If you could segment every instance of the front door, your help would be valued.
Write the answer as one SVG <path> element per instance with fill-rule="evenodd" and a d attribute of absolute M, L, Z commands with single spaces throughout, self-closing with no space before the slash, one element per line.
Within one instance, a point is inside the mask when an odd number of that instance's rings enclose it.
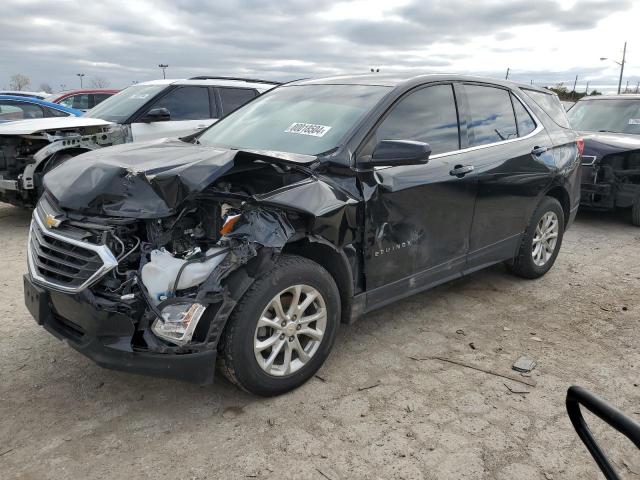
<path fill-rule="evenodd" d="M 432 84 L 412 91 L 400 99 L 386 115 L 366 143 L 360 157 L 371 154 L 380 140 L 414 140 L 428 143 L 433 151 L 427 164 L 405 166 L 381 167 L 359 174 L 363 191 L 368 200 L 365 205 L 365 271 L 368 308 L 374 308 L 402 295 L 408 295 L 461 274 L 469 246 L 469 236 L 476 194 L 476 180 L 473 173 L 455 175 L 455 169 L 459 166 L 454 152 L 460 149 L 459 125 L 454 90 L 451 84 Z"/>
<path fill-rule="evenodd" d="M 133 141 L 144 141 L 167 137 L 182 137 L 190 135 L 206 128 L 215 122 L 215 112 L 211 112 L 215 105 L 215 100 L 210 99 L 210 89 L 202 86 L 181 86 L 169 92 L 146 108 L 139 120 L 131 124 Z M 170 114 L 170 120 L 151 122 L 141 121 L 149 110 L 166 107 Z"/>

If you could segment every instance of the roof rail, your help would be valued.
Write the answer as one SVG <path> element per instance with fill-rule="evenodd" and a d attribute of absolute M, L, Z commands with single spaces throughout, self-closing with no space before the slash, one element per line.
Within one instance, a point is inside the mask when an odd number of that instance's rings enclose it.
<path fill-rule="evenodd" d="M 242 81 L 250 83 L 261 83 L 275 85 L 280 85 L 282 82 L 264 80 L 260 79 L 244 78 L 238 77 L 216 76 L 195 76 L 197 77 L 192 77 L 187 80 L 225 80 L 238 81 Z"/>

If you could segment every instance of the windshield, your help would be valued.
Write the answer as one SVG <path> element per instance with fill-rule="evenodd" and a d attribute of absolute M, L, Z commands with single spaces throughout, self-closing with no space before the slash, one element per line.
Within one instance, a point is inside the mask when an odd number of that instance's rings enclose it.
<path fill-rule="evenodd" d="M 142 106 L 161 91 L 166 88 L 166 85 L 134 85 L 108 98 L 83 115 L 85 117 L 96 118 L 116 123 L 121 123 L 125 121 Z"/>
<path fill-rule="evenodd" d="M 291 85 L 280 87 L 265 94 L 236 111 L 203 133 L 198 139 L 203 144 L 221 146 L 238 149 L 282 151 L 292 153 L 314 155 L 329 151 L 339 145 L 349 131 L 390 89 L 389 87 L 362 85 Z"/>
<path fill-rule="evenodd" d="M 626 99 L 604 100 L 579 101 L 568 111 L 568 116 L 573 128 L 577 130 L 598 132 L 597 131 L 632 134 L 640 134 L 640 99 Z"/>

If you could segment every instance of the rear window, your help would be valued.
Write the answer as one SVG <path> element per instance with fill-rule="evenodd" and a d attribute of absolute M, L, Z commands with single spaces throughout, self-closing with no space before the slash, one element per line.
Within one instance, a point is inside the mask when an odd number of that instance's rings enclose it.
<path fill-rule="evenodd" d="M 543 92 L 526 89 L 522 89 L 535 101 L 535 103 L 547 113 L 555 123 L 564 128 L 571 128 L 564 108 L 555 94 L 548 94 Z"/>

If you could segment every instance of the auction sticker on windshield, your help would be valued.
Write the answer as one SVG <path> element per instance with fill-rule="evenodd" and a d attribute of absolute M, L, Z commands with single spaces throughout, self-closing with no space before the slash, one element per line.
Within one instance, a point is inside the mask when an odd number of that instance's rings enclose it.
<path fill-rule="evenodd" d="M 318 137 L 323 137 L 332 127 L 323 125 L 304 123 L 296 123 L 291 124 L 285 131 L 285 133 L 293 133 L 297 134 L 313 136 Z"/>

